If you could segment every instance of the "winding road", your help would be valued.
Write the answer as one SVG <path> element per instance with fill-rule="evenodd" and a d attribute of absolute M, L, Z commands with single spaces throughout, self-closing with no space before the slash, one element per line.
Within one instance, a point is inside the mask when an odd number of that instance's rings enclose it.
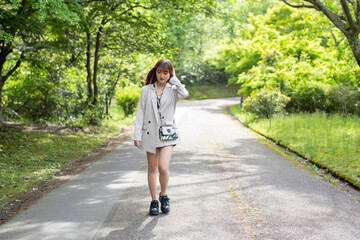
<path fill-rule="evenodd" d="M 175 147 L 170 169 L 171 173 L 168 191 L 172 210 L 168 215 L 148 216 L 150 200 L 147 184 L 145 153 L 135 148 L 130 138 L 113 150 L 97 160 L 84 170 L 71 178 L 5 224 L 0 226 L 0 240 L 43 240 L 92 239 L 96 240 L 125 239 L 360 239 L 360 203 L 334 186 L 310 174 L 261 143 L 256 135 L 245 128 L 229 115 L 224 113 L 224 108 L 238 102 L 239 98 L 179 102 L 176 115 L 183 143 Z"/>

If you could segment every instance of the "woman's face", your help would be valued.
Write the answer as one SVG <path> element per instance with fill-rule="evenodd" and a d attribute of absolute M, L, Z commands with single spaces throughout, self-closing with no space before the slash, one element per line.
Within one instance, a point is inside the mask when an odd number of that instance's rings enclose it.
<path fill-rule="evenodd" d="M 170 73 L 168 69 L 169 68 L 165 68 L 160 66 L 156 69 L 156 73 L 157 81 L 159 81 L 159 83 L 164 84 L 170 79 Z"/>

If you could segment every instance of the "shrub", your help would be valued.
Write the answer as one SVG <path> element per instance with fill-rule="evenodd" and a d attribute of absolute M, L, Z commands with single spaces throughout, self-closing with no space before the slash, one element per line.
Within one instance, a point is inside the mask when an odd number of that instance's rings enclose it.
<path fill-rule="evenodd" d="M 311 113 L 317 110 L 325 110 L 326 94 L 324 88 L 320 86 L 310 83 L 299 86 L 288 96 L 291 97 L 291 101 L 287 104 L 286 108 L 288 112 L 307 112 Z"/>
<path fill-rule="evenodd" d="M 263 89 L 253 92 L 250 97 L 247 98 L 243 103 L 243 109 L 245 112 L 257 114 L 256 115 L 261 118 L 271 118 L 275 114 L 283 112 L 286 105 L 290 100 L 290 98 L 282 94 L 279 89 L 269 88 L 263 88 Z"/>
<path fill-rule="evenodd" d="M 342 85 L 335 85 L 328 91 L 327 96 L 327 110 L 331 112 L 332 111 L 340 112 L 341 113 L 345 115 L 349 113 L 354 114 L 360 114 L 360 90 L 357 88 L 350 85 L 344 84 L 340 84 Z"/>
<path fill-rule="evenodd" d="M 130 85 L 117 91 L 116 98 L 116 103 L 124 110 L 125 116 L 127 116 L 133 114 L 137 106 L 141 93 L 141 89 L 134 85 Z"/>

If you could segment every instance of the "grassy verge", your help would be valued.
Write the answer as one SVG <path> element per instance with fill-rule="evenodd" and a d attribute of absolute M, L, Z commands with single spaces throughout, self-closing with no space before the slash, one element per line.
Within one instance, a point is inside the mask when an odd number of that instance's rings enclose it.
<path fill-rule="evenodd" d="M 270 120 L 266 119 L 255 120 L 250 116 L 248 116 L 241 112 L 239 105 L 235 105 L 231 107 L 231 111 L 250 127 L 302 156 L 310 160 L 317 165 L 328 170 L 333 174 L 344 179 L 360 189 L 360 117 L 344 117 L 337 115 L 327 115 L 323 113 L 305 114 L 294 114 L 286 116 L 277 116 Z"/>
<path fill-rule="evenodd" d="M 78 128 L 65 127 L 50 125 L 46 126 L 42 125 L 22 125 L 20 126 L 6 125 L 0 128 L 0 205 L 16 200 L 22 193 L 29 191 L 43 181 L 51 178 L 54 173 L 60 170 L 69 163 L 90 153 L 98 147 L 106 142 L 111 138 L 119 135 L 124 127 L 130 125 L 133 120 L 133 117 L 121 120 L 121 115 L 116 105 L 111 108 L 114 116 L 111 120 L 104 120 L 101 126 L 96 127 L 86 126 Z"/>
<path fill-rule="evenodd" d="M 226 86 L 227 85 L 207 86 L 203 85 L 205 86 L 186 86 L 186 87 L 189 92 L 189 97 L 185 98 L 188 100 L 209 99 L 232 97 L 233 97 L 237 96 L 238 86 L 234 85 Z"/>

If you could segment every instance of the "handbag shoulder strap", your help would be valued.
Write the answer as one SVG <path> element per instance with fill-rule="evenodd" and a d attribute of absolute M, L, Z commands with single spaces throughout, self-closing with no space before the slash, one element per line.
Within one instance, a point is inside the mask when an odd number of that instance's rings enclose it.
<path fill-rule="evenodd" d="M 160 104 L 160 100 L 157 96 L 157 87 L 155 83 L 153 83 L 154 88 L 155 90 L 155 94 L 157 101 L 157 109 L 160 119 L 158 120 L 161 120 Z"/>

